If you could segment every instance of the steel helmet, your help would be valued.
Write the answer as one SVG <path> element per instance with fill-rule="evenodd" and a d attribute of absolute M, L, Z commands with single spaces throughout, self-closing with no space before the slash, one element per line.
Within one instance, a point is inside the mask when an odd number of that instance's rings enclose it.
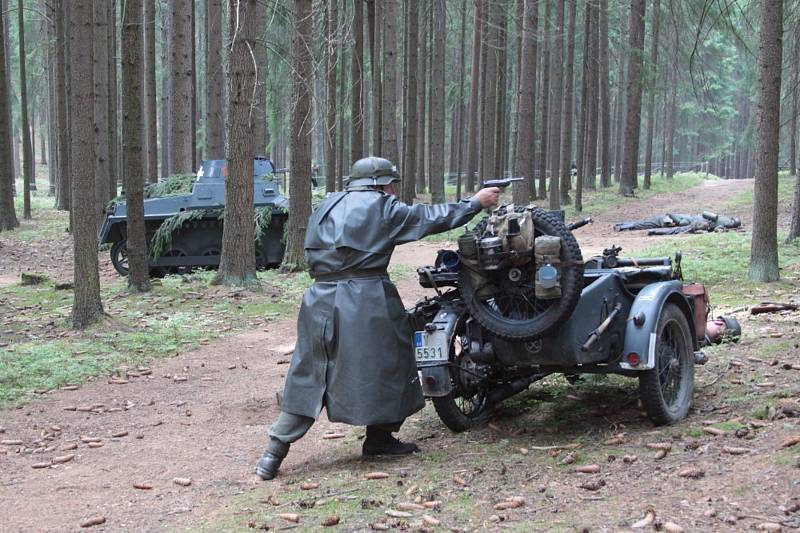
<path fill-rule="evenodd" d="M 391 183 L 400 181 L 400 177 L 397 171 L 397 167 L 390 161 L 384 158 L 370 156 L 357 161 L 352 165 L 350 175 L 347 181 L 347 187 L 366 186 L 387 185 Z"/>

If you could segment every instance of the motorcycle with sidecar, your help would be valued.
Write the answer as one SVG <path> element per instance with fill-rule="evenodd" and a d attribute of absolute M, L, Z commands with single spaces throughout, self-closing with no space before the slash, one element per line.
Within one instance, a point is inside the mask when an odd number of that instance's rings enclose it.
<path fill-rule="evenodd" d="M 557 213 L 532 206 L 505 205 L 494 210 L 458 239 L 458 250 L 440 250 L 433 266 L 417 269 L 420 284 L 437 292 L 408 311 L 414 332 L 415 355 L 424 395 L 431 399 L 437 413 L 446 426 L 457 433 L 488 421 L 495 406 L 548 375 L 561 373 L 569 377 L 588 373 L 615 374 L 638 378 L 640 400 L 650 419 L 657 425 L 674 423 L 686 417 L 693 398 L 695 365 L 707 360 L 701 349 L 709 302 L 703 285 L 682 283 L 681 257 L 620 258 L 620 247 L 610 247 L 601 255 L 584 261 L 572 231 L 590 219 L 568 226 Z"/>

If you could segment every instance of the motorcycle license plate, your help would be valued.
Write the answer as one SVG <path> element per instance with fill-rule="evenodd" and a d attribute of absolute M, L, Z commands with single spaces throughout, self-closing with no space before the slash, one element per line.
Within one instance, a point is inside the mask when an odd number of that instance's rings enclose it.
<path fill-rule="evenodd" d="M 417 331 L 414 336 L 415 342 L 415 355 L 417 363 L 446 362 L 448 359 L 448 340 L 444 331 L 437 331 L 431 332 L 421 331 Z"/>

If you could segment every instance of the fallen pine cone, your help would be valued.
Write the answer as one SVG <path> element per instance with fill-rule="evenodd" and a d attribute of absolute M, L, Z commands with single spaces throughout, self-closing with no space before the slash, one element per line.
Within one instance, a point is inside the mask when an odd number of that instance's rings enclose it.
<path fill-rule="evenodd" d="M 751 449 L 739 447 L 723 446 L 722 452 L 732 455 L 743 455 L 751 452 Z"/>
<path fill-rule="evenodd" d="M 658 442 L 656 443 L 647 443 L 645 446 L 648 448 L 658 450 L 671 451 L 672 447 L 672 443 L 666 442 Z"/>
<path fill-rule="evenodd" d="M 668 452 L 666 449 L 661 449 L 659 450 L 658 450 L 655 456 L 655 460 L 661 460 L 661 459 L 665 458 Z"/>
<path fill-rule="evenodd" d="M 85 528 L 103 524 L 106 522 L 106 518 L 103 516 L 96 516 L 85 520 L 80 523 L 80 527 Z"/>
<path fill-rule="evenodd" d="M 504 510 L 521 507 L 525 504 L 525 498 L 518 496 L 507 498 L 505 500 L 494 505 L 494 510 Z"/>
<path fill-rule="evenodd" d="M 319 487 L 319 483 L 311 482 L 303 482 L 305 483 L 301 483 L 300 488 L 302 490 L 311 490 L 315 489 Z"/>
<path fill-rule="evenodd" d="M 91 448 L 97 448 L 105 446 L 103 445 L 105 444 L 101 441 L 95 441 L 87 443 L 89 444 L 86 445 Z"/>
<path fill-rule="evenodd" d="M 396 504 L 395 508 L 402 511 L 423 510 L 427 508 L 422 505 L 415 503 L 407 502 L 403 502 Z"/>
<path fill-rule="evenodd" d="M 705 475 L 705 471 L 699 468 L 693 467 L 683 469 L 678 472 L 678 476 L 685 478 L 697 479 L 701 478 Z"/>
<path fill-rule="evenodd" d="M 115 438 L 119 438 L 127 436 L 129 434 L 128 431 L 120 431 L 112 434 L 111 436 Z"/>
<path fill-rule="evenodd" d="M 452 479 L 454 483 L 455 483 L 461 486 L 465 486 L 469 483 L 465 480 L 463 478 L 456 474 L 454 474 Z"/>
<path fill-rule="evenodd" d="M 62 446 L 61 450 L 64 451 L 68 451 L 77 449 L 78 447 L 77 443 L 72 443 Z"/>
<path fill-rule="evenodd" d="M 632 464 L 636 462 L 639 458 L 635 455 L 626 455 L 622 457 L 623 463 L 630 464 Z"/>
<path fill-rule="evenodd" d="M 322 439 L 327 440 L 329 440 L 343 438 L 346 436 L 344 433 L 327 433 L 322 436 Z"/>
<path fill-rule="evenodd" d="M 365 479 L 370 480 L 385 479 L 389 477 L 389 474 L 384 472 L 371 472 L 364 475 Z"/>
<path fill-rule="evenodd" d="M 98 437 L 82 436 L 80 438 L 81 442 L 86 443 L 100 442 L 102 439 Z"/>
<path fill-rule="evenodd" d="M 655 522 L 656 514 L 653 509 L 649 509 L 646 513 L 644 518 L 634 523 L 631 527 L 634 529 L 644 528 L 651 525 Z"/>
<path fill-rule="evenodd" d="M 295 523 L 298 523 L 300 518 L 298 514 L 294 513 L 283 513 L 276 515 L 280 518 L 287 521 Z"/>
<path fill-rule="evenodd" d="M 684 529 L 679 525 L 673 522 L 669 521 L 663 524 L 663 530 L 669 533 L 684 533 Z"/>
<path fill-rule="evenodd" d="M 772 522 L 765 522 L 757 525 L 755 530 L 778 533 L 782 532 L 782 527 L 780 524 Z"/>
<path fill-rule="evenodd" d="M 779 448 L 784 448 L 791 447 L 795 445 L 800 443 L 800 436 L 793 436 L 788 438 L 787 438 L 780 443 Z"/>
<path fill-rule="evenodd" d="M 441 521 L 429 515 L 426 514 L 422 516 L 422 521 L 426 524 L 432 526 L 436 526 L 440 525 Z"/>
<path fill-rule="evenodd" d="M 73 454 L 69 454 L 61 456 L 57 456 L 52 459 L 52 463 L 56 464 L 60 464 L 68 462 L 74 459 L 75 455 Z"/>
<path fill-rule="evenodd" d="M 150 484 L 141 482 L 135 482 L 132 484 L 133 488 L 141 490 L 152 490 L 153 487 Z"/>
<path fill-rule="evenodd" d="M 173 479 L 174 483 L 181 486 L 189 486 L 193 483 L 192 482 L 191 478 L 185 478 L 177 477 Z"/>
<path fill-rule="evenodd" d="M 422 504 L 426 509 L 435 509 L 439 507 L 440 507 L 442 502 L 438 500 L 430 500 L 432 501 L 427 501 Z"/>
<path fill-rule="evenodd" d="M 705 433 L 716 436 L 724 436 L 726 432 L 717 428 L 709 427 L 705 427 L 701 430 Z"/>
<path fill-rule="evenodd" d="M 384 523 L 380 522 L 375 522 L 377 523 L 371 523 L 369 527 L 373 530 L 388 530 L 390 529 L 388 525 Z"/>
<path fill-rule="evenodd" d="M 575 452 L 570 452 L 562 459 L 561 464 L 566 465 L 568 465 L 574 463 L 576 459 L 575 454 Z"/>
<path fill-rule="evenodd" d="M 412 513 L 394 510 L 395 509 L 386 509 L 385 514 L 394 518 L 408 518 L 413 516 Z"/>
<path fill-rule="evenodd" d="M 601 479 L 599 480 L 591 480 L 580 484 L 579 487 L 590 491 L 595 491 L 599 490 L 606 485 L 605 480 Z"/>
<path fill-rule="evenodd" d="M 321 525 L 324 527 L 328 527 L 333 526 L 339 524 L 340 520 L 340 517 L 336 515 L 332 515 L 324 520 Z"/>
<path fill-rule="evenodd" d="M 615 435 L 609 439 L 604 442 L 605 445 L 619 445 L 625 443 L 625 440 L 623 435 Z"/>
<path fill-rule="evenodd" d="M 24 441 L 17 439 L 5 439 L 0 441 L 0 444 L 5 445 L 11 446 L 22 445 Z"/>
<path fill-rule="evenodd" d="M 38 463 L 33 463 L 30 468 L 36 469 L 40 469 L 47 468 L 51 466 L 51 462 L 36 462 Z"/>
<path fill-rule="evenodd" d="M 574 468 L 575 471 L 581 473 L 589 473 L 591 474 L 600 472 L 600 466 L 596 464 L 590 464 L 588 465 L 584 465 L 578 466 Z"/>

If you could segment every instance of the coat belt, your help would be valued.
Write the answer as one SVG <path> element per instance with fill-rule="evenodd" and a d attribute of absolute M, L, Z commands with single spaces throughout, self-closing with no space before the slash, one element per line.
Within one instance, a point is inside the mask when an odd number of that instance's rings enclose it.
<path fill-rule="evenodd" d="M 388 277 L 388 271 L 384 268 L 371 268 L 367 269 L 361 269 L 322 273 L 312 273 L 311 275 L 315 282 L 334 282 L 342 280 L 381 277 Z"/>

